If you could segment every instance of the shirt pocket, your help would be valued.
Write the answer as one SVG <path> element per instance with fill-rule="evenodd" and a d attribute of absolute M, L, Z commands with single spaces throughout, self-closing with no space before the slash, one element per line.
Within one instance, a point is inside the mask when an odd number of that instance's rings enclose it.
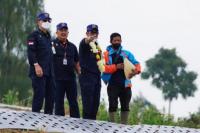
<path fill-rule="evenodd" d="M 55 48 L 56 52 L 55 56 L 59 57 L 64 58 L 65 49 L 64 51 L 64 49 L 60 47 L 57 47 Z"/>

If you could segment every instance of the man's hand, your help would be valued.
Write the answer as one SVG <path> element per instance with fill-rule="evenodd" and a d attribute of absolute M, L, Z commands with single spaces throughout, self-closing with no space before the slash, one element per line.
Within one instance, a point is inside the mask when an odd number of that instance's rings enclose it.
<path fill-rule="evenodd" d="M 43 71 L 41 67 L 37 62 L 36 64 L 34 64 L 36 74 L 38 77 L 42 77 L 43 75 Z"/>
<path fill-rule="evenodd" d="M 78 62 L 76 63 L 75 64 L 75 69 L 78 75 L 82 74 L 81 73 L 81 70 L 80 63 Z"/>
<path fill-rule="evenodd" d="M 86 39 L 85 37 L 85 42 L 88 44 L 92 41 L 98 37 L 95 35 L 89 35 L 89 37 L 88 35 Z"/>
<path fill-rule="evenodd" d="M 117 69 L 124 69 L 124 64 L 122 63 L 120 63 L 116 65 Z"/>
<path fill-rule="evenodd" d="M 133 68 L 132 71 L 128 76 L 129 80 L 130 79 L 134 76 L 136 75 L 135 70 Z"/>

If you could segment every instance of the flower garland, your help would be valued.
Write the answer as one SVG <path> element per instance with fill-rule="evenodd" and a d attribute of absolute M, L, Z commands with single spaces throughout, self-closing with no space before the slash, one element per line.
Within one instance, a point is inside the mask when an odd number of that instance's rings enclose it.
<path fill-rule="evenodd" d="M 98 68 L 99 68 L 100 72 L 104 72 L 105 68 L 104 65 L 104 61 L 102 57 L 102 51 L 99 45 L 97 45 L 99 44 L 94 41 L 90 42 L 89 44 L 91 48 L 91 51 L 95 54 Z"/>

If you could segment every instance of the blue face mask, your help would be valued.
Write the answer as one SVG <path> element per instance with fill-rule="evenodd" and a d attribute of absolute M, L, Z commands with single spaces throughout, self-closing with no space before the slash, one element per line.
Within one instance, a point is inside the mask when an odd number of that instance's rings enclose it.
<path fill-rule="evenodd" d="M 121 43 L 115 43 L 117 44 L 112 44 L 113 49 L 118 50 L 116 49 L 120 49 L 118 48 L 121 47 Z"/>

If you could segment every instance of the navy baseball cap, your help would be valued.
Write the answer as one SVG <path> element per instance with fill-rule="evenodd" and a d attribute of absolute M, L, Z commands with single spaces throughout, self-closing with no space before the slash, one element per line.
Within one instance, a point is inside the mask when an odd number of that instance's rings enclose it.
<path fill-rule="evenodd" d="M 57 30 L 62 30 L 60 29 L 64 28 L 68 29 L 67 23 L 60 23 L 56 26 L 57 28 Z"/>
<path fill-rule="evenodd" d="M 37 19 L 40 20 L 47 20 L 51 21 L 51 19 L 48 13 L 46 13 L 42 12 L 44 13 L 40 13 L 37 15 Z"/>
<path fill-rule="evenodd" d="M 95 24 L 91 24 L 87 26 L 87 32 L 99 33 L 97 32 L 99 32 L 98 27 L 99 26 Z"/>

